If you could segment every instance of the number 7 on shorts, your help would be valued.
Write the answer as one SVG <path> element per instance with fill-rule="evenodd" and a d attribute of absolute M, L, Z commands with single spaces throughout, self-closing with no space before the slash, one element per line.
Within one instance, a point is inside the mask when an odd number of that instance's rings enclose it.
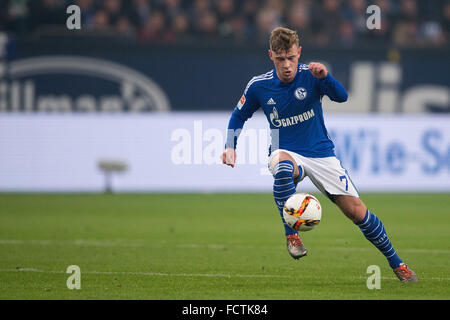
<path fill-rule="evenodd" d="M 346 176 L 347 175 L 344 175 L 339 177 L 340 178 L 340 182 L 341 181 L 345 180 L 346 185 L 345 190 L 348 191 L 348 180 Z"/>

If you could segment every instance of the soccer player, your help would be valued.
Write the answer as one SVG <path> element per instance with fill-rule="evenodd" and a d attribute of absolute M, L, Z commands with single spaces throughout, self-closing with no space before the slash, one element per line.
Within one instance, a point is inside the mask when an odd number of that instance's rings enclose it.
<path fill-rule="evenodd" d="M 235 150 L 239 134 L 245 122 L 258 108 L 262 108 L 270 125 L 272 141 L 269 153 L 268 166 L 274 178 L 273 195 L 284 225 L 288 251 L 295 260 L 307 255 L 307 251 L 296 230 L 292 229 L 285 223 L 282 212 L 286 200 L 295 193 L 298 182 L 308 176 L 315 186 L 336 204 L 339 208 L 361 231 L 368 240 L 385 256 L 394 272 L 402 282 L 414 282 L 419 280 L 416 274 L 400 259 L 392 245 L 381 221 L 374 213 L 370 212 L 362 201 L 346 170 L 342 167 L 334 152 L 334 145 L 327 132 L 324 121 L 321 100 L 326 94 L 333 102 L 346 102 L 347 93 L 343 86 L 330 75 L 323 63 L 312 62 L 307 65 L 298 63 L 301 51 L 297 33 L 290 29 L 279 27 L 273 30 L 270 36 L 270 45 L 269 56 L 275 68 L 267 73 L 253 77 L 248 83 L 242 96 L 232 114 L 229 122 L 226 146 L 222 156 L 222 163 L 234 167 L 236 159 Z"/>

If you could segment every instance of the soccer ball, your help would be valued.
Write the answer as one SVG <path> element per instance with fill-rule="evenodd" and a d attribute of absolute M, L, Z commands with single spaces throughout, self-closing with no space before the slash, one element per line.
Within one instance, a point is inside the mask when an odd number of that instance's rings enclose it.
<path fill-rule="evenodd" d="M 321 219 L 321 212 L 322 214 L 321 206 L 318 200 L 313 196 L 309 194 L 305 193 L 296 193 L 289 198 L 285 203 L 283 210 L 283 215 L 286 222 L 288 226 L 298 231 L 307 231 L 311 230 L 318 225 Z"/>

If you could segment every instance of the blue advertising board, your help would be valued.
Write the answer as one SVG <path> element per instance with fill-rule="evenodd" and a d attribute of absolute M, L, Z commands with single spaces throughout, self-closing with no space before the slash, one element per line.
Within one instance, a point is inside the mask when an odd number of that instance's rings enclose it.
<path fill-rule="evenodd" d="M 96 40 L 77 40 L 73 38 L 69 40 L 27 42 L 23 41 L 16 43 L 14 52 L 0 62 L 0 112 L 124 112 L 181 111 L 191 110 L 204 111 L 233 110 L 247 83 L 253 76 L 264 73 L 273 68 L 265 47 L 225 46 L 153 46 L 145 44 L 116 42 Z M 330 113 L 450 113 L 450 101 L 448 52 L 444 50 L 393 50 L 387 47 L 375 49 L 354 49 L 350 52 L 344 49 L 303 48 L 300 62 L 320 61 L 326 64 L 330 72 L 343 83 L 349 94 L 349 100 L 341 105 L 324 104 Z"/>

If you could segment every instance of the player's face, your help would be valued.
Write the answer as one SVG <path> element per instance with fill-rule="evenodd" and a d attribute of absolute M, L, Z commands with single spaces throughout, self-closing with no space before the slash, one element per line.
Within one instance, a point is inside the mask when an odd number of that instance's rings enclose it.
<path fill-rule="evenodd" d="M 300 56 L 301 48 L 294 44 L 288 51 L 284 51 L 276 52 L 269 50 L 269 54 L 270 58 L 274 63 L 277 74 L 280 80 L 284 82 L 291 82 L 295 77 L 297 72 L 298 66 L 298 61 Z"/>

